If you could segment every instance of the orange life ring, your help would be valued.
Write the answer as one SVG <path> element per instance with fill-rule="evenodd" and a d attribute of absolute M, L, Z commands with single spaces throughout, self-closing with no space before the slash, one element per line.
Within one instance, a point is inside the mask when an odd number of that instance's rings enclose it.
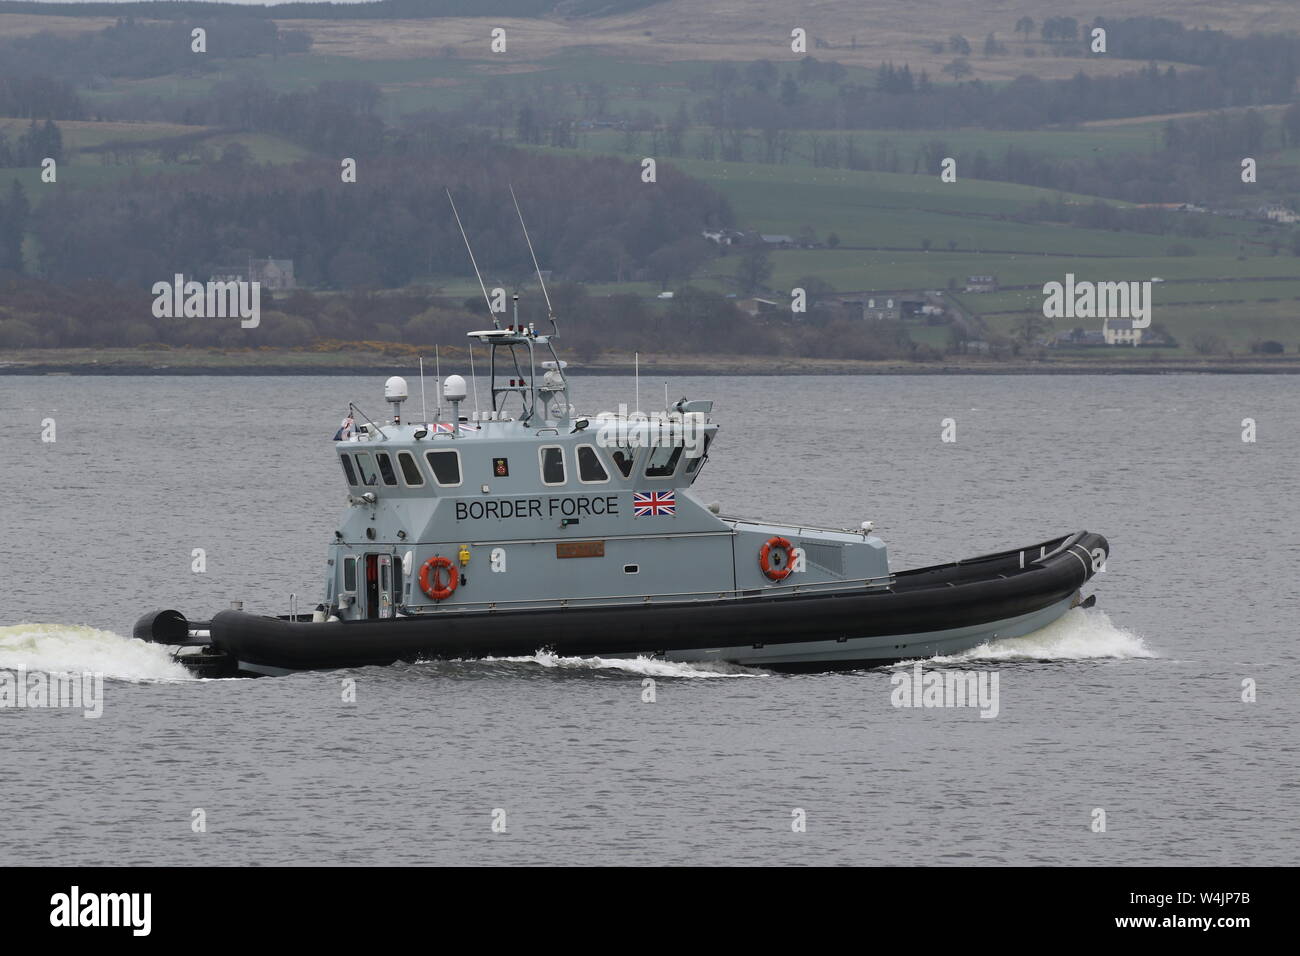
<path fill-rule="evenodd" d="M 421 568 L 419 575 L 419 583 L 422 590 L 426 595 L 435 601 L 440 601 L 449 597 L 457 588 L 459 581 L 459 574 L 451 559 L 443 556 L 434 556 L 427 560 Z M 444 568 L 448 573 L 448 580 L 445 586 L 440 582 L 440 572 Z"/>
<path fill-rule="evenodd" d="M 770 539 L 763 544 L 759 552 L 759 564 L 765 576 L 774 581 L 781 581 L 791 573 L 793 565 L 794 549 L 792 545 L 787 539 L 778 536 Z M 781 549 L 784 553 L 784 567 L 774 568 L 771 563 L 771 554 L 774 549 Z"/>

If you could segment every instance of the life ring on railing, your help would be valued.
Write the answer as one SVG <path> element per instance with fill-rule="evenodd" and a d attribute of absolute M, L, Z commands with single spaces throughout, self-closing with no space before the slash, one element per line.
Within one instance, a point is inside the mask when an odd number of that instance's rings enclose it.
<path fill-rule="evenodd" d="M 427 560 L 420 569 L 419 582 L 422 592 L 435 601 L 440 601 L 449 597 L 457 588 L 459 581 L 458 571 L 451 559 L 443 556 L 434 556 Z M 448 581 L 444 586 L 440 579 L 440 573 L 444 568 L 447 572 Z"/>
<path fill-rule="evenodd" d="M 773 581 L 781 581 L 789 575 L 793 568 L 794 549 L 791 543 L 785 538 L 777 536 L 770 539 L 763 544 L 759 552 L 758 558 L 760 566 L 766 577 Z M 772 564 L 772 552 L 779 549 L 783 554 L 782 566 L 776 568 Z"/>

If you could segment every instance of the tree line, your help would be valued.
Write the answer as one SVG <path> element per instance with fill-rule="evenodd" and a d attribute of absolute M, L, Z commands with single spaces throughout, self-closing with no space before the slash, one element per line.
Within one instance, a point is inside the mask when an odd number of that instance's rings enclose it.
<path fill-rule="evenodd" d="M 30 213 L 30 203 L 19 183 L 14 180 L 6 195 L 0 196 L 0 277 L 6 274 L 21 275 L 23 271 L 23 254 L 22 247 Z"/>
<path fill-rule="evenodd" d="M 254 17 L 203 17 L 194 20 L 141 23 L 127 16 L 100 31 L 64 34 L 44 32 L 0 40 L 0 63 L 6 76 L 52 77 L 85 85 L 99 77 L 133 79 L 192 72 L 215 72 L 221 68 L 221 60 L 307 52 L 311 46 L 311 36 L 302 30 L 279 30 L 272 20 Z M 201 26 L 206 30 L 206 55 L 192 53 L 192 28 Z M 212 3 L 206 8 L 213 12 L 227 8 Z M 154 10 L 170 4 L 155 4 Z"/>
<path fill-rule="evenodd" d="M 774 129 L 939 129 L 972 126 L 999 129 L 1033 129 L 1047 126 L 1144 115 L 1291 102 L 1295 95 L 1295 66 L 1284 58 L 1275 70 L 1266 69 L 1266 61 L 1241 64 L 1238 69 L 1202 68 L 1180 70 L 1172 65 L 1162 70 L 1154 65 L 1112 76 L 1091 76 L 1081 71 L 1069 79 L 1047 80 L 1025 74 L 1006 84 L 995 85 L 976 80 L 955 84 L 934 84 L 923 71 L 914 78 L 907 63 L 901 69 L 885 63 L 873 84 L 845 82 L 831 90 L 817 91 L 799 82 L 792 71 L 775 87 L 741 86 L 715 91 L 695 106 L 695 120 L 715 128 Z M 1286 40 L 1289 57 L 1300 58 L 1300 40 Z"/>
<path fill-rule="evenodd" d="M 567 16 L 604 15 L 632 10 L 649 5 L 660 0 L 499 0 L 374 0 L 364 3 L 312 2 L 290 2 L 273 5 L 224 5 L 205 0 L 171 0 L 165 3 L 148 0 L 140 2 L 99 2 L 51 3 L 46 0 L 6 0 L 6 12 L 75 17 L 103 17 L 126 16 L 152 19 L 237 18 L 314 19 L 426 19 L 457 16 L 491 16 L 540 17 L 558 13 Z"/>
<path fill-rule="evenodd" d="M 83 103 L 72 84 L 44 75 L 21 76 L 0 75 L 0 115 L 12 117 L 77 120 L 85 118 L 86 113 Z"/>
<path fill-rule="evenodd" d="M 63 285 L 35 279 L 0 278 L 0 349 L 55 348 L 258 348 L 265 347 L 334 350 L 351 346 L 407 346 L 431 355 L 435 346 L 463 349 L 466 329 L 486 322 L 486 307 L 481 300 L 462 301 L 410 290 L 394 293 L 357 290 L 333 295 L 300 290 L 272 296 L 264 292 L 259 327 L 243 330 L 238 321 L 215 319 L 159 319 L 152 316 L 151 297 L 142 289 L 100 279 Z M 682 354 L 788 355 L 815 358 L 934 360 L 941 351 L 913 342 L 901 322 L 864 322 L 852 309 L 815 308 L 803 323 L 790 323 L 788 316 L 753 316 L 739 309 L 733 300 L 717 293 L 688 286 L 678 289 L 672 301 L 659 305 L 634 295 L 594 296 L 581 284 L 557 282 L 548 289 L 561 325 L 557 348 L 566 359 L 590 364 L 612 351 L 624 359 L 635 350 Z M 531 293 L 521 301 L 521 318 L 547 328 L 547 314 L 539 293 Z M 809 335 L 804 323 L 822 327 L 825 334 Z"/>
<path fill-rule="evenodd" d="M 432 129 L 406 130 L 391 153 L 359 159 L 357 182 L 342 182 L 339 159 L 320 160 L 290 166 L 250 165 L 237 155 L 181 176 L 138 175 L 107 187 L 52 192 L 32 215 L 28 231 L 38 241 L 38 273 L 61 283 L 102 277 L 144 287 L 179 272 L 200 280 L 256 257 L 293 258 L 299 283 L 326 288 L 400 287 L 419 277 L 465 273 L 468 261 L 443 188 L 450 187 L 484 269 L 499 277 L 527 276 L 534 271 L 507 188 L 512 183 L 527 214 L 536 251 L 545 268 L 583 281 L 671 280 L 689 275 L 717 248 L 699 236 L 704 227 L 731 224 L 733 212 L 719 192 L 663 164 L 654 183 L 643 182 L 639 165 L 611 157 L 584 158 L 528 153 L 467 136 L 457 141 Z"/>
<path fill-rule="evenodd" d="M 944 156 L 956 158 L 959 174 L 1139 203 L 1215 202 L 1259 188 L 1240 181 L 1242 156 L 1258 156 L 1271 150 L 1300 144 L 1300 104 L 1293 104 L 1273 122 L 1256 110 L 1220 113 L 1165 122 L 1161 145 L 1148 154 L 1062 156 L 1012 145 L 999 153 L 953 149 L 937 138 L 915 152 L 911 171 L 937 171 Z M 1300 178 L 1292 166 L 1272 167 L 1268 191 L 1272 194 L 1300 193 Z M 1132 223 L 1147 221 L 1143 216 L 1126 217 Z M 1165 228 L 1141 228 L 1137 230 L 1164 232 Z M 1082 214 L 1071 217 L 1082 226 Z M 1186 217 L 1178 216 L 1173 220 L 1182 223 Z M 1152 222 L 1169 222 L 1172 216 Z M 896 154 L 895 165 L 904 165 Z"/>
<path fill-rule="evenodd" d="M 0 127 L 0 168 L 39 166 L 45 158 L 49 158 L 59 162 L 63 157 L 63 146 L 62 133 L 56 124 L 48 118 L 42 125 L 32 118 L 27 129 L 10 143 L 4 129 Z"/>

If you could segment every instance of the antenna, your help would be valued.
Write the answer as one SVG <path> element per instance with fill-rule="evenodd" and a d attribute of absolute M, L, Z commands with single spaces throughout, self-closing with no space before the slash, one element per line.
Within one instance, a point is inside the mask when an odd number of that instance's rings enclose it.
<path fill-rule="evenodd" d="M 471 375 L 473 387 L 475 410 L 475 421 L 481 421 L 478 402 L 477 381 L 473 357 L 473 348 L 471 343 L 468 347 L 469 356 L 471 367 Z M 458 423 L 453 423 L 457 428 Z"/>
<path fill-rule="evenodd" d="M 465 244 L 481 288 L 486 303 L 495 328 L 500 328 L 496 313 L 492 307 L 491 300 L 488 294 L 464 229 L 460 220 L 449 189 L 446 189 L 447 193 L 455 219 Z"/>
<path fill-rule="evenodd" d="M 639 352 L 634 352 L 634 368 L 635 390 L 635 411 L 639 414 L 640 410 L 639 393 Z"/>
<path fill-rule="evenodd" d="M 440 346 L 435 345 L 435 370 L 436 384 L 435 384 L 437 408 L 436 413 L 437 418 L 441 421 L 442 381 L 440 371 Z"/>
<path fill-rule="evenodd" d="M 419 367 L 421 390 L 421 394 L 422 412 L 421 421 L 427 424 L 428 421 L 425 397 L 425 387 L 422 355 L 419 359 Z"/>
<path fill-rule="evenodd" d="M 519 204 L 511 183 L 510 190 L 526 241 L 538 278 L 540 287 L 545 299 L 548 311 L 548 317 L 553 327 L 556 328 L 555 315 L 542 276 L 541 270 L 526 227 Z"/>

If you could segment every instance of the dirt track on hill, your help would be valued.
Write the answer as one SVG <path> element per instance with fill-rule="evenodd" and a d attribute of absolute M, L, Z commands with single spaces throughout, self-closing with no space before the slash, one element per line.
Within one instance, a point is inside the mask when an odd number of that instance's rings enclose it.
<path fill-rule="evenodd" d="M 1057 3 L 1030 0 L 829 0 L 801 5 L 784 0 L 668 0 L 643 9 L 610 17 L 558 20 L 495 18 L 454 18 L 420 21 L 295 21 L 314 36 L 317 52 L 372 58 L 407 58 L 455 50 L 457 55 L 477 59 L 499 57 L 517 71 L 521 64 L 576 49 L 647 62 L 694 60 L 797 60 L 790 48 L 790 30 L 800 26 L 807 31 L 809 53 L 822 59 L 873 68 L 886 59 L 928 70 L 937 78 L 954 53 L 932 54 L 927 45 L 963 34 L 975 50 L 968 59 L 976 77 L 1003 81 L 1028 72 L 1046 78 L 1065 78 L 1081 70 L 1096 74 L 1133 70 L 1133 61 L 1053 56 L 1047 44 L 1018 42 L 1012 30 L 1022 14 L 1041 19 L 1062 13 Z M 1300 28 L 1294 0 L 1146 0 L 1142 13 L 1179 19 L 1190 27 L 1207 25 L 1237 34 Z M 1085 14 L 1119 18 L 1132 15 L 1133 0 L 1093 0 Z M 985 58 L 980 53 L 985 36 L 992 31 L 1009 49 L 1009 55 Z M 490 30 L 497 26 L 507 29 L 508 53 L 493 56 L 488 49 Z M 1025 45 L 1032 46 L 1038 55 L 1024 56 Z"/>
<path fill-rule="evenodd" d="M 1069 12 L 1086 22 L 1096 15 L 1117 18 L 1133 15 L 1133 0 L 1092 0 L 1086 11 L 1062 11 L 1054 0 L 827 0 L 803 4 L 782 0 L 667 0 L 642 9 L 609 17 L 573 19 L 526 19 L 503 17 L 450 18 L 419 20 L 278 20 L 282 28 L 308 30 L 317 53 L 372 59 L 401 59 L 453 55 L 487 62 L 491 72 L 527 72 L 539 60 L 568 51 L 627 58 L 641 63 L 698 60 L 751 61 L 765 57 L 779 63 L 799 58 L 790 49 L 790 30 L 800 26 L 808 32 L 808 53 L 822 59 L 873 68 L 886 59 L 928 70 L 937 78 L 954 53 L 933 54 L 927 45 L 961 33 L 975 50 L 968 59 L 976 77 L 997 82 L 1028 72 L 1044 78 L 1068 77 L 1081 69 L 1090 73 L 1112 73 L 1133 69 L 1133 61 L 1052 56 L 1050 46 L 1016 40 L 1015 21 L 1025 14 L 1041 23 L 1044 17 Z M 1238 34 L 1300 29 L 1296 0 L 1144 0 L 1142 14 L 1178 19 L 1190 27 L 1208 26 Z M 0 37 L 31 34 L 39 31 L 74 32 L 104 29 L 113 19 L 0 13 Z M 1006 56 L 982 57 L 983 38 L 992 31 L 1010 49 Z M 494 55 L 488 47 L 493 27 L 506 29 L 507 53 Z M 1025 46 L 1033 46 L 1037 56 L 1024 56 Z"/>

